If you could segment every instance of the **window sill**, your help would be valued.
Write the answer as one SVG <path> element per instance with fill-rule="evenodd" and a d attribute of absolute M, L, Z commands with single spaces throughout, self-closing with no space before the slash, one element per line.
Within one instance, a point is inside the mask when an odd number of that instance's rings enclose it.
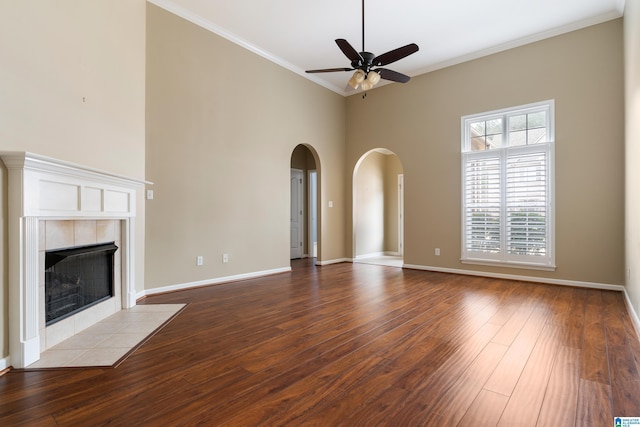
<path fill-rule="evenodd" d="M 497 261 L 478 259 L 461 259 L 460 261 L 464 264 L 480 265 L 510 268 L 526 269 L 531 270 L 552 271 L 556 271 L 556 265 L 549 266 L 537 264 L 525 263 L 511 262 Z"/>

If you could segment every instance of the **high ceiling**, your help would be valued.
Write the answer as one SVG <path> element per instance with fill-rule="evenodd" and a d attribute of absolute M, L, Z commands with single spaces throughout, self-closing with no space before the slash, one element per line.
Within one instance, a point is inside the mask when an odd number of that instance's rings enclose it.
<path fill-rule="evenodd" d="M 420 51 L 386 67 L 410 76 L 414 76 L 450 65 L 622 16 L 624 0 L 389 0 L 365 0 L 365 49 L 378 55 L 409 43 L 417 43 Z M 362 51 L 362 0 L 154 0 L 147 0 L 237 43 L 280 65 L 340 94 L 347 95 L 353 93 L 344 91 L 351 72 L 308 74 L 303 70 L 351 66 L 333 40 L 344 37 L 358 51 Z"/>

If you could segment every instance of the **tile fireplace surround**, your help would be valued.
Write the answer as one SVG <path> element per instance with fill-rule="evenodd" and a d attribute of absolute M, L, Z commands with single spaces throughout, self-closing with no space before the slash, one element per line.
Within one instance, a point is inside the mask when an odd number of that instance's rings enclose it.
<path fill-rule="evenodd" d="M 149 183 L 26 152 L 0 152 L 8 172 L 8 204 L 9 340 L 10 364 L 16 368 L 23 368 L 37 361 L 43 351 L 89 327 L 123 308 L 132 308 L 136 303 L 134 245 L 137 192 Z M 114 257 L 115 282 L 114 297 L 45 328 L 44 315 L 44 250 L 115 241 L 119 248 Z"/>

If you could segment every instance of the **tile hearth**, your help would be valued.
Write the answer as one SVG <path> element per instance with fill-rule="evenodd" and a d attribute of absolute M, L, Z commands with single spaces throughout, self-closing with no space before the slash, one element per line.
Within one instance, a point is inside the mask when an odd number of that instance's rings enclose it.
<path fill-rule="evenodd" d="M 79 333 L 41 353 L 41 359 L 25 368 L 26 369 L 103 366 L 112 366 L 139 344 L 182 310 L 185 304 L 151 304 L 147 305 L 136 305 L 129 309 L 123 309 Z"/>

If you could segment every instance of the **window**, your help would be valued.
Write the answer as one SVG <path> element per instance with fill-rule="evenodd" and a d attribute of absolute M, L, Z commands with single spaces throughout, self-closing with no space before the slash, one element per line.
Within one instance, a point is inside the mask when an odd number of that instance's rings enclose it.
<path fill-rule="evenodd" d="M 554 108 L 553 100 L 519 107 L 464 117 L 462 117 L 462 261 L 469 263 L 494 264 L 516 267 L 548 269 L 555 269 L 554 244 L 553 180 Z"/>

